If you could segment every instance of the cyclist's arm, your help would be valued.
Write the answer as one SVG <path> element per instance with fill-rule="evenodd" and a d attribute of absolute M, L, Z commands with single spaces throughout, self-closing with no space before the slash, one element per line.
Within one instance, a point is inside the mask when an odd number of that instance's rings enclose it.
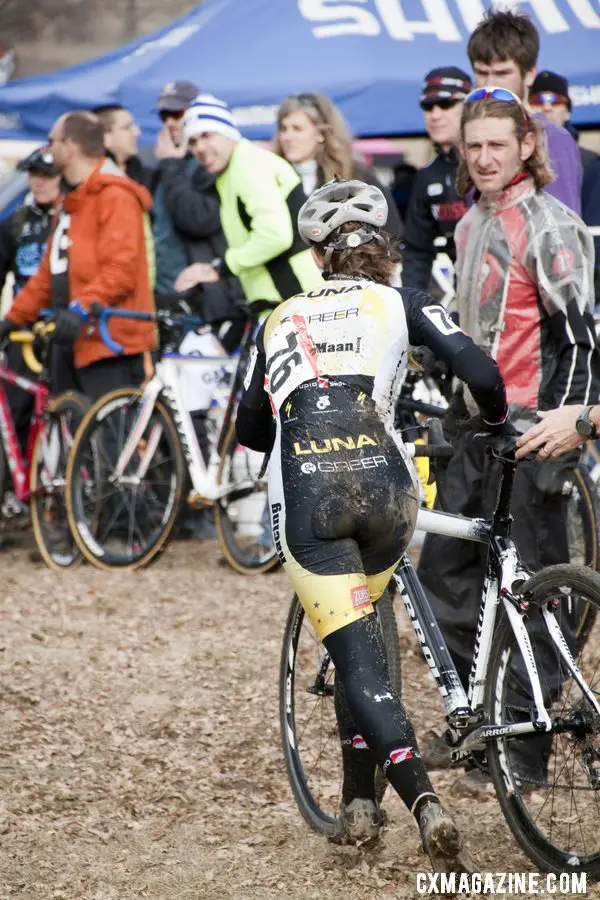
<path fill-rule="evenodd" d="M 262 453 L 269 453 L 272 448 L 275 436 L 275 423 L 272 413 L 269 397 L 264 388 L 266 365 L 266 359 L 264 347 L 264 322 L 257 336 L 256 343 L 252 349 L 250 362 L 244 382 L 244 389 L 239 403 L 236 421 L 236 435 L 240 444 Z"/>
<path fill-rule="evenodd" d="M 160 177 L 163 188 L 166 209 L 177 229 L 190 239 L 202 239 L 215 234 L 220 230 L 220 204 L 213 178 L 204 171 L 195 171 L 190 175 L 186 169 L 187 160 L 167 159 L 162 161 L 160 169 Z"/>
<path fill-rule="evenodd" d="M 435 222 L 432 217 L 430 207 L 425 201 L 426 182 L 423 176 L 419 173 L 415 179 L 407 211 L 404 239 L 402 276 L 402 285 L 428 290 L 430 281 L 432 268 L 435 256 L 434 240 L 437 234 Z"/>
<path fill-rule="evenodd" d="M 544 308 L 550 319 L 550 327 L 557 352 L 555 373 L 550 384 L 550 396 L 543 397 L 552 408 L 568 404 L 593 402 L 597 395 L 594 383 L 598 373 L 598 365 L 593 317 L 593 267 L 594 251 L 591 235 L 583 225 L 573 221 L 565 227 L 541 233 L 533 250 L 533 273 Z"/>
<path fill-rule="evenodd" d="M 228 269 L 233 275 L 238 275 L 245 270 L 265 264 L 280 255 L 292 246 L 294 234 L 291 216 L 286 200 L 277 183 L 276 171 L 268 169 L 263 166 L 256 173 L 249 172 L 243 184 L 239 185 L 238 196 L 250 221 L 248 235 L 244 243 L 237 247 L 229 247 L 225 255 L 225 262 Z"/>
<path fill-rule="evenodd" d="M 50 238 L 40 266 L 36 274 L 30 277 L 20 292 L 15 296 L 6 318 L 18 325 L 24 325 L 36 321 L 42 308 L 51 306 L 52 290 L 52 279 L 50 267 L 50 258 L 52 237 Z"/>
<path fill-rule="evenodd" d="M 429 295 L 415 289 L 400 288 L 406 312 L 410 344 L 414 346 L 425 345 L 452 370 L 455 376 L 467 384 L 485 422 L 489 424 L 500 424 L 506 419 L 507 405 L 505 386 L 496 362 L 456 325 L 441 305 L 437 305 Z"/>

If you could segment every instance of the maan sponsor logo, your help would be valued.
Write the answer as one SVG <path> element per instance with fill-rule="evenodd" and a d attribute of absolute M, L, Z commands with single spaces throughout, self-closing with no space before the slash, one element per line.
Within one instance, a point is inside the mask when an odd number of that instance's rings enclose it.
<path fill-rule="evenodd" d="M 280 534 L 280 514 L 282 507 L 280 503 L 271 504 L 272 522 L 272 528 L 273 538 L 277 554 L 281 563 L 286 563 L 286 558 L 284 553 L 283 553 Z"/>
<path fill-rule="evenodd" d="M 351 435 L 344 438 L 327 438 L 320 442 L 314 440 L 310 440 L 306 442 L 294 442 L 294 451 L 296 456 L 318 454 L 325 454 L 342 450 L 353 450 L 360 449 L 366 446 L 378 446 L 378 442 L 369 436 L 361 433 L 355 440 Z"/>
<path fill-rule="evenodd" d="M 335 343 L 319 342 L 315 344 L 317 352 L 322 354 L 348 352 L 360 353 L 361 338 L 360 337 L 354 342 L 340 342 L 336 344 Z"/>

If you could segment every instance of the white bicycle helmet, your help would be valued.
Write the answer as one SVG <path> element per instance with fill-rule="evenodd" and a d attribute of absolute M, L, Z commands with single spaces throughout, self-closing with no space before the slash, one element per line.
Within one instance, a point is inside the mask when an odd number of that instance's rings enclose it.
<path fill-rule="evenodd" d="M 376 239 L 377 231 L 386 224 L 388 216 L 388 205 L 382 192 L 378 187 L 356 180 L 333 180 L 314 191 L 302 207 L 298 215 L 298 227 L 301 238 L 307 244 L 324 242 L 337 228 L 348 222 L 359 222 L 373 227 L 371 229 L 359 230 L 342 235 L 335 241 L 335 249 L 343 249 L 347 247 L 356 247 L 363 243 Z"/>

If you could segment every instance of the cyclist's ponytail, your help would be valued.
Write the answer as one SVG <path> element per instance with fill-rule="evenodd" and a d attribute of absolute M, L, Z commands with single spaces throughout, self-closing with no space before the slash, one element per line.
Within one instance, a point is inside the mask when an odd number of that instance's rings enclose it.
<path fill-rule="evenodd" d="M 356 231 L 367 232 L 372 230 L 374 239 L 357 247 L 350 247 L 330 252 L 323 272 L 331 276 L 342 275 L 361 277 L 381 284 L 390 285 L 393 279 L 395 268 L 401 257 L 389 234 L 362 222 L 347 222 L 336 229 L 325 242 L 312 244 L 321 256 L 340 235 Z"/>

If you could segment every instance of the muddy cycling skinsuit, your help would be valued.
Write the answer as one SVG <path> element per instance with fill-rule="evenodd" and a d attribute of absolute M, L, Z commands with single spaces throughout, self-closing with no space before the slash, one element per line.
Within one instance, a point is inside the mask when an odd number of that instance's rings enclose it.
<path fill-rule="evenodd" d="M 237 432 L 240 443 L 266 453 L 273 444 L 269 471 L 269 492 L 274 540 L 280 558 L 314 628 L 327 647 L 344 688 L 355 739 L 357 728 L 409 808 L 415 809 L 418 799 L 432 790 L 419 757 L 412 727 L 390 684 L 385 656 L 373 605 L 384 590 L 413 533 L 418 505 L 416 474 L 400 437 L 392 429 L 393 405 L 411 345 L 426 345 L 461 378 L 467 381 L 487 420 L 496 424 L 504 418 L 506 405 L 503 385 L 495 363 L 467 337 L 427 295 L 414 289 L 396 289 L 364 280 L 334 278 L 319 289 L 293 297 L 275 309 L 259 331 L 238 414 Z M 372 772 L 369 783 L 362 785 L 357 796 L 369 796 L 372 791 Z"/>

